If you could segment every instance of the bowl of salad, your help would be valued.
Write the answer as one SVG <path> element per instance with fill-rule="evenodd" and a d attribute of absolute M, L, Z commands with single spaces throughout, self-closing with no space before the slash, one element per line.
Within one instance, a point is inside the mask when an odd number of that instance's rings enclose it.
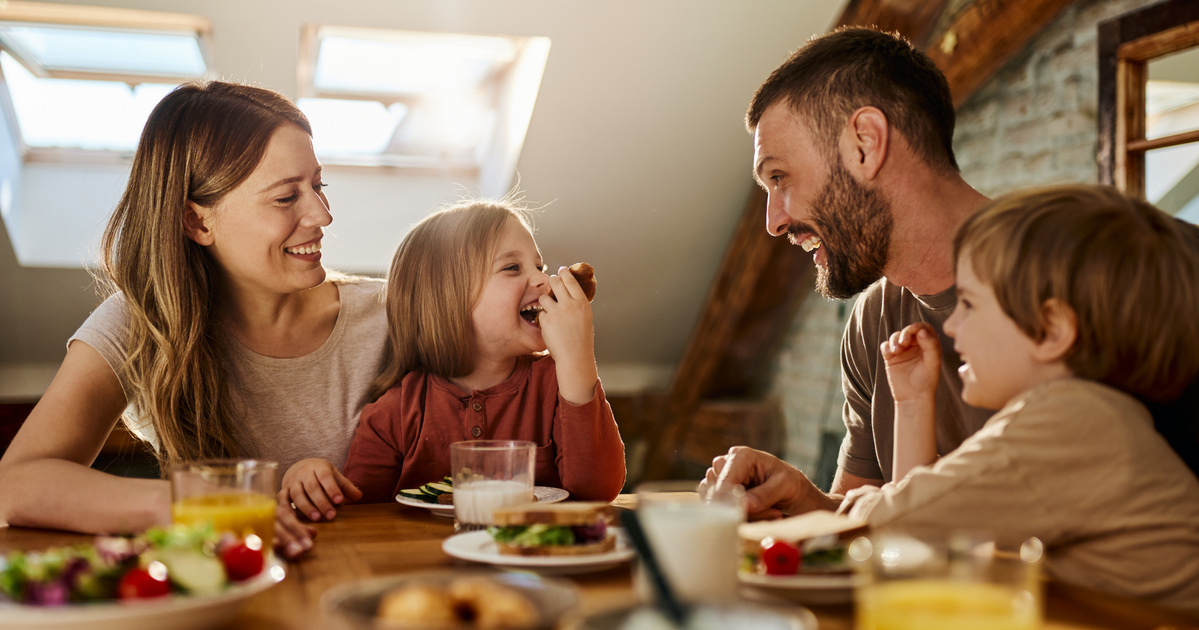
<path fill-rule="evenodd" d="M 209 524 L 150 529 L 140 536 L 98 536 L 93 543 L 42 550 L 10 553 L 0 558 L 0 617 L 6 626 L 40 629 L 85 627 L 96 630 L 133 630 L 170 627 L 179 630 L 200 630 L 217 627 L 231 620 L 249 598 L 284 579 L 285 567 L 276 557 L 262 549 L 261 541 L 252 535 L 242 538 L 216 533 Z"/>

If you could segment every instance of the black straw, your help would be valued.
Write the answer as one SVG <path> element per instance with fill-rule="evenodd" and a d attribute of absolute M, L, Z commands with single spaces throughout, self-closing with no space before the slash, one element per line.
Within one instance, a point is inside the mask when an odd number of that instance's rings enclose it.
<path fill-rule="evenodd" d="M 624 510 L 620 515 L 623 524 L 638 554 L 650 577 L 659 602 L 665 610 L 668 617 L 677 625 L 681 627 L 685 621 L 686 610 L 673 593 L 645 535 L 636 512 L 632 510 Z"/>

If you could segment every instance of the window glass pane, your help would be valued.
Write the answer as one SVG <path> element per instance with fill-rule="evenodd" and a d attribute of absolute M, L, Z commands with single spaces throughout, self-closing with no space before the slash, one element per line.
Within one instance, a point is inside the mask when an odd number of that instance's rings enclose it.
<path fill-rule="evenodd" d="M 1193 48 L 1175 54 L 1155 59 L 1148 63 L 1149 80 L 1146 92 L 1146 137 L 1151 139 L 1163 137 L 1199 128 L 1199 48 Z"/>
<path fill-rule="evenodd" d="M 399 97 L 416 96 L 430 92 L 447 83 L 476 86 L 514 60 L 516 50 L 513 42 L 499 37 L 474 37 L 447 35 L 434 38 L 426 35 L 398 33 L 391 37 L 324 35 L 321 39 L 314 80 L 315 87 L 321 92 L 346 92 L 395 95 Z"/>
<path fill-rule="evenodd" d="M 1146 199 L 1166 212 L 1184 217 L 1194 222 L 1199 218 L 1199 143 L 1191 143 L 1147 152 L 1145 161 Z"/>
<path fill-rule="evenodd" d="M 195 34 L 142 32 L 62 26 L 35 25 L 31 26 L 1 25 L 0 38 L 28 60 L 50 71 L 61 70 L 185 77 L 201 77 L 206 69 L 198 40 Z"/>
<path fill-rule="evenodd" d="M 23 139 L 30 147 L 129 150 L 135 149 L 143 126 L 151 110 L 175 85 L 144 83 L 132 88 L 124 82 L 37 78 L 7 53 L 0 52 L 0 65 L 6 78 Z"/>
<path fill-rule="evenodd" d="M 397 128 L 407 115 L 407 107 L 399 103 L 386 108 L 381 102 L 337 99 L 300 98 L 296 103 L 308 118 L 313 129 L 313 142 L 315 151 L 322 156 L 357 153 L 364 154 L 381 154 L 386 152 Z"/>

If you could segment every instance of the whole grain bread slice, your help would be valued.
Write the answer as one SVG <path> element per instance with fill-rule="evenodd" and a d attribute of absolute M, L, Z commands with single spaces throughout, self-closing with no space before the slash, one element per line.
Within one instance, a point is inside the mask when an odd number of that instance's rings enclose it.
<path fill-rule="evenodd" d="M 563 502 L 550 504 L 534 503 L 498 508 L 492 512 L 492 524 L 499 526 L 524 526 L 538 524 L 570 526 L 587 526 L 596 524 L 600 519 L 610 521 L 613 508 L 607 503 L 601 502 Z"/>

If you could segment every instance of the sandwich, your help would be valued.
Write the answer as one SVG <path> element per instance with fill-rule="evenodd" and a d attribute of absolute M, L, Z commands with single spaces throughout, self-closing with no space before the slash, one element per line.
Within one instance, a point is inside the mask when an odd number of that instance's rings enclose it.
<path fill-rule="evenodd" d="M 496 509 L 492 514 L 493 526 L 487 529 L 495 541 L 501 554 L 532 556 L 557 556 L 598 554 L 613 551 L 616 543 L 615 536 L 608 528 L 612 509 L 609 504 L 601 502 L 566 502 L 550 504 L 527 504 Z"/>
<path fill-rule="evenodd" d="M 815 511 L 784 519 L 746 523 L 739 526 L 738 533 L 741 544 L 743 561 L 742 570 L 771 575 L 823 574 L 849 573 L 851 569 L 846 551 L 849 542 L 864 532 L 865 523 L 826 511 Z"/>

